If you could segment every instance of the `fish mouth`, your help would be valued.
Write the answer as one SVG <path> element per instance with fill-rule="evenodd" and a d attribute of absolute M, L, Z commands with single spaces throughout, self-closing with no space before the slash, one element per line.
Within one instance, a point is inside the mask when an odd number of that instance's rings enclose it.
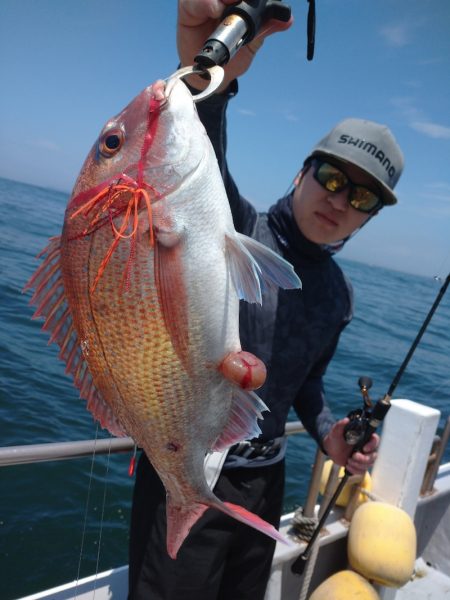
<path fill-rule="evenodd" d="M 158 104 L 157 110 L 161 111 L 167 108 L 172 92 L 179 83 L 179 78 L 174 75 L 165 80 L 160 79 L 154 82 L 151 86 L 151 98 Z"/>
<path fill-rule="evenodd" d="M 178 83 L 179 79 L 173 75 L 167 79 L 163 81 L 164 87 L 164 92 L 166 100 L 167 101 L 172 91 L 177 83 Z"/>
<path fill-rule="evenodd" d="M 171 86 L 168 92 L 168 81 L 166 80 L 159 79 L 152 84 L 149 89 L 150 91 L 152 100 L 157 102 L 158 107 L 158 111 L 165 107 L 167 104 L 171 89 L 174 87 Z"/>

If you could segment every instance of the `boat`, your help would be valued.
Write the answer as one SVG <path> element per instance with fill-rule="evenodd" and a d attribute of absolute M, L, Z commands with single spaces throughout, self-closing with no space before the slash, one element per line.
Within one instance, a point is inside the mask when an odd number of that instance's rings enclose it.
<path fill-rule="evenodd" d="M 265 600 L 302 600 L 310 597 L 319 586 L 334 574 L 348 569 L 348 535 L 356 505 L 356 499 L 362 491 L 369 497 L 368 501 L 381 501 L 399 508 L 414 519 L 417 541 L 414 566 L 410 579 L 400 588 L 387 587 L 375 583 L 374 588 L 382 600 L 450 599 L 450 462 L 440 464 L 450 433 L 450 416 L 440 436 L 436 434 L 440 416 L 440 411 L 407 399 L 397 399 L 391 401 L 391 407 L 384 421 L 378 457 L 372 470 L 372 484 L 370 493 L 361 488 L 361 478 L 351 482 L 353 491 L 347 507 L 333 506 L 300 576 L 292 571 L 292 566 L 304 553 L 308 543 L 302 539 L 298 529 L 299 511 L 283 515 L 280 530 L 293 542 L 289 546 L 277 543 Z M 0 467 L 52 460 L 74 459 L 96 453 L 131 451 L 135 444 L 131 438 L 17 446 L 0 448 Z M 128 567 L 124 565 L 119 567 L 20 598 L 27 600 L 126 600 Z M 339 468 L 332 468 L 323 496 L 322 503 L 318 503 L 321 475 L 325 456 L 318 450 L 312 473 L 307 501 L 301 511 L 302 515 L 316 522 L 329 503 L 339 477 Z M 299 422 L 291 422 L 286 425 L 286 435 L 300 434 L 304 430 Z"/>

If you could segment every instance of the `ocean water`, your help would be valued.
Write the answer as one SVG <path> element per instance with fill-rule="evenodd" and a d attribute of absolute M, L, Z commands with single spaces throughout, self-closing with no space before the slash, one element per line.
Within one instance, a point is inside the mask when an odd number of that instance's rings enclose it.
<path fill-rule="evenodd" d="M 0 468 L 0 595 L 3 600 L 11 600 L 76 578 L 94 573 L 98 562 L 99 571 L 127 562 L 128 528 L 133 481 L 127 474 L 130 454 L 91 458 Z M 31 320 L 32 310 L 28 304 L 29 296 L 20 292 L 38 264 L 34 257 L 46 245 L 47 238 L 60 232 L 68 195 L 0 178 L 0 446 L 87 439 L 95 438 L 96 428 L 57 356 L 56 346 L 47 346 L 47 335 L 40 331 L 42 322 Z M 336 355 L 327 373 L 325 382 L 328 399 L 337 418 L 362 404 L 357 384 L 358 378 L 365 374 L 374 380 L 371 397 L 376 400 L 386 392 L 431 306 L 442 283 L 432 279 L 338 259 L 354 284 L 356 316 L 343 335 Z M 442 412 L 441 425 L 449 411 L 450 385 L 450 293 L 442 301 L 393 397 L 406 398 L 435 407 Z M 289 439 L 287 459 L 288 468 L 285 509 L 290 511 L 304 501 L 315 450 L 313 441 L 304 435 Z M 81 542 L 84 523 L 86 532 L 82 554 Z M 445 459 L 450 461 L 450 451 L 447 447 Z"/>

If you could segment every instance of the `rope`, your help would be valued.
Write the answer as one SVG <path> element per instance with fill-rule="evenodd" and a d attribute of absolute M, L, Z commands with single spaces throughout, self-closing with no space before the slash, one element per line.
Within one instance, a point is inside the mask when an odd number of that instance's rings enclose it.
<path fill-rule="evenodd" d="M 303 507 L 299 507 L 295 512 L 292 521 L 292 534 L 298 538 L 299 540 L 308 542 L 312 536 L 318 524 L 318 517 L 306 517 L 303 513 Z M 313 545 L 310 557 L 307 563 L 305 572 L 303 576 L 300 591 L 299 600 L 305 600 L 308 592 L 312 576 L 315 566 L 319 549 L 319 541 L 317 540 Z"/>
<path fill-rule="evenodd" d="M 385 499 L 378 495 L 364 488 L 360 488 L 359 491 L 362 494 L 366 496 L 369 500 L 374 501 L 383 502 L 387 502 Z"/>
<path fill-rule="evenodd" d="M 320 544 L 318 539 L 313 545 L 310 558 L 307 563 L 306 569 L 304 574 L 300 591 L 299 600 L 306 600 L 315 566 L 317 559 Z"/>
<path fill-rule="evenodd" d="M 303 514 L 303 507 L 299 507 L 295 512 L 292 520 L 292 524 L 293 530 L 292 534 L 296 536 L 299 540 L 304 541 L 309 541 L 317 525 L 318 521 L 317 517 L 305 517 Z"/>

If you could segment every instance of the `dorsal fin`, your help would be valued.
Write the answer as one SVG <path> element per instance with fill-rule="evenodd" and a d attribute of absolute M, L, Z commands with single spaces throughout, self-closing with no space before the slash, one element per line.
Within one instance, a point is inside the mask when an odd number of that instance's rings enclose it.
<path fill-rule="evenodd" d="M 95 386 L 83 354 L 73 323 L 71 312 L 66 299 L 63 280 L 60 268 L 60 237 L 54 237 L 38 257 L 45 255 L 45 259 L 25 286 L 23 291 L 34 289 L 35 291 L 29 303 L 37 307 L 33 318 L 44 317 L 43 330 L 48 331 L 50 335 L 49 343 L 55 342 L 60 348 L 59 358 L 66 363 L 66 373 L 71 375 L 75 386 L 80 392 L 80 396 L 87 401 L 87 407 L 101 426 L 108 429 L 112 434 L 120 437 L 127 435 L 114 416 L 109 406 L 103 399 Z"/>

